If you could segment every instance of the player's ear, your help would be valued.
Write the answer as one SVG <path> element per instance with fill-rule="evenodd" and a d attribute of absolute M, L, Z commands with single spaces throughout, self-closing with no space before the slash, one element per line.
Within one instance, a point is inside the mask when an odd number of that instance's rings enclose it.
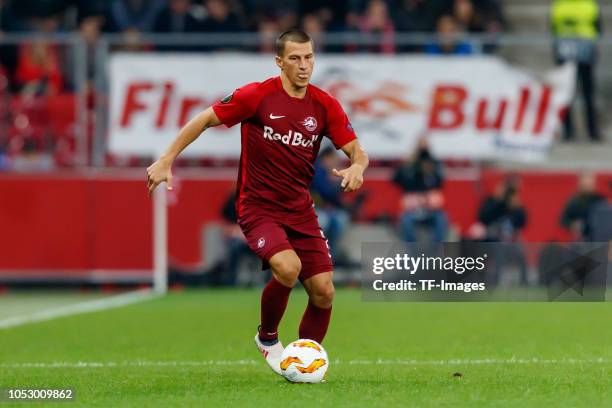
<path fill-rule="evenodd" d="M 277 55 L 276 54 L 275 59 L 276 65 L 281 69 L 283 69 L 283 62 L 281 57 Z"/>

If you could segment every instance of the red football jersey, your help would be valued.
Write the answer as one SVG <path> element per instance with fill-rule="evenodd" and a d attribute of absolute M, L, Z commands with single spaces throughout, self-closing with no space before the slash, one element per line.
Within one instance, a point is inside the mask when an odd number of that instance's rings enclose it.
<path fill-rule="evenodd" d="M 314 174 L 314 165 L 323 135 L 329 137 L 337 149 L 357 138 L 339 102 L 324 91 L 310 84 L 303 99 L 292 97 L 283 89 L 280 76 L 258 83 L 252 83 L 238 89 L 232 94 L 214 104 L 213 108 L 221 123 L 229 127 L 241 122 L 241 154 L 237 187 L 237 211 L 239 217 L 245 210 L 260 209 L 299 215 L 312 208 L 313 202 L 308 189 Z"/>

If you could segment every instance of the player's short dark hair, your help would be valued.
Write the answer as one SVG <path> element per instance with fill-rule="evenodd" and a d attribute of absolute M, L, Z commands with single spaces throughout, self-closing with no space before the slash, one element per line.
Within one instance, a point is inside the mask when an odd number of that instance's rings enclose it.
<path fill-rule="evenodd" d="M 276 40 L 275 46 L 277 55 L 279 56 L 283 56 L 285 48 L 286 42 L 291 41 L 291 42 L 302 43 L 310 42 L 314 45 L 312 39 L 305 31 L 298 29 L 291 29 L 282 33 Z"/>

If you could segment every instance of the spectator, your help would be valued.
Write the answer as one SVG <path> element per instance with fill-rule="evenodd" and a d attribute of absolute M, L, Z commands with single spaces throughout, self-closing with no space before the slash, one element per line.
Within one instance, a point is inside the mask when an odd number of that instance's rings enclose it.
<path fill-rule="evenodd" d="M 400 6 L 396 15 L 396 24 L 398 31 L 415 32 L 434 32 L 436 28 L 436 22 L 441 15 L 450 14 L 453 12 L 451 4 L 448 0 L 404 0 L 400 2 Z"/>
<path fill-rule="evenodd" d="M 432 242 L 439 243 L 445 240 L 448 230 L 448 218 L 443 209 L 443 197 L 441 191 L 444 180 L 441 163 L 432 156 L 426 138 L 422 138 L 419 142 L 417 149 L 414 155 L 397 168 L 393 180 L 402 190 L 404 194 L 402 201 L 402 212 L 399 225 L 401 238 L 407 242 L 416 242 L 416 225 L 424 225 L 432 231 Z"/>
<path fill-rule="evenodd" d="M 462 26 L 463 30 L 472 33 L 482 33 L 495 34 L 501 32 L 503 28 L 503 18 L 501 12 L 501 8 L 496 0 L 455 0 L 454 15 L 460 25 Z M 491 53 L 496 50 L 497 45 L 495 41 L 488 41 L 481 45 L 482 51 L 487 53 Z"/>
<path fill-rule="evenodd" d="M 206 32 L 238 32 L 243 30 L 236 14 L 232 13 L 227 3 L 223 0 L 207 0 L 205 4 L 206 6 L 207 16 L 202 25 L 202 30 Z"/>
<path fill-rule="evenodd" d="M 333 169 L 337 169 L 341 163 L 333 147 L 329 146 L 322 150 L 315 164 L 315 174 L 312 182 L 311 189 L 315 202 L 315 206 L 320 225 L 327 239 L 332 256 L 337 262 L 341 261 L 343 257 L 339 250 L 339 243 L 349 223 L 350 219 L 349 213 L 346 209 L 342 199 L 342 188 L 337 178 L 333 173 Z"/>
<path fill-rule="evenodd" d="M 105 13 L 95 14 L 92 9 L 92 14 L 85 14 L 81 15 L 79 26 L 81 37 L 84 41 L 87 49 L 87 77 L 89 81 L 92 81 L 95 75 L 95 64 L 96 46 L 103 28 L 107 22 Z"/>
<path fill-rule="evenodd" d="M 480 32 L 484 31 L 484 25 L 480 15 L 475 10 L 472 0 L 454 0 L 454 17 L 458 25 L 462 31 L 471 32 Z"/>
<path fill-rule="evenodd" d="M 60 66 L 58 49 L 56 45 L 51 44 L 40 41 L 22 44 L 19 48 L 18 61 L 15 75 L 17 84 L 23 93 L 37 95 L 57 94 L 62 91 L 64 82 Z"/>
<path fill-rule="evenodd" d="M 557 64 L 562 64 L 569 61 L 577 63 L 577 81 L 581 86 L 584 102 L 589 136 L 592 141 L 602 140 L 599 133 L 595 103 L 596 88 L 594 75 L 596 60 L 596 39 L 602 32 L 600 11 L 596 0 L 555 0 L 552 4 L 551 14 L 552 32 L 555 37 L 554 52 Z M 574 130 L 572 120 L 571 104 L 564 119 L 564 138 L 568 141 L 574 139 Z"/>
<path fill-rule="evenodd" d="M 499 282 L 502 271 L 510 261 L 514 261 L 519 267 L 520 284 L 526 286 L 528 281 L 526 260 L 520 237 L 520 232 L 527 224 L 527 214 L 521 202 L 519 193 L 517 180 L 513 177 L 509 177 L 502 183 L 497 186 L 493 195 L 486 198 L 479 209 L 478 218 L 479 224 L 483 226 L 484 235 L 481 240 L 488 242 L 504 243 L 494 247 L 492 260 L 494 264 L 493 274 L 490 278 L 490 282 L 495 285 Z"/>
<path fill-rule="evenodd" d="M 468 55 L 473 53 L 473 48 L 471 44 L 457 39 L 462 33 L 459 29 L 456 21 L 452 15 L 442 15 L 437 22 L 437 27 L 438 41 L 433 43 L 427 44 L 424 49 L 425 53 L 432 55 Z"/>
<path fill-rule="evenodd" d="M 167 5 L 161 10 L 154 23 L 154 31 L 161 33 L 188 33 L 200 31 L 202 28 L 202 23 L 199 19 L 195 17 L 191 11 L 191 7 L 190 0 L 169 0 Z"/>
<path fill-rule="evenodd" d="M 527 215 L 525 210 L 521 203 L 516 180 L 510 177 L 497 186 L 493 195 L 486 197 L 479 210 L 478 219 L 486 228 L 486 241 L 495 242 L 514 242 L 519 240 L 520 234 L 520 230 L 523 229 L 527 221 Z"/>
<path fill-rule="evenodd" d="M 300 21 L 297 14 L 292 12 L 281 13 L 277 20 L 279 27 L 279 31 L 282 32 L 289 30 L 297 26 Z"/>
<path fill-rule="evenodd" d="M 605 202 L 605 197 L 596 191 L 596 179 L 594 174 L 590 173 L 585 173 L 580 176 L 578 192 L 569 199 L 565 206 L 560 219 L 561 226 L 571 232 L 573 241 L 592 241 L 592 227 L 589 222 L 591 218 L 591 213 L 597 205 Z"/>
<path fill-rule="evenodd" d="M 93 92 L 94 88 L 94 84 L 96 57 L 96 49 L 100 36 L 103 31 L 113 31 L 110 25 L 109 10 L 107 0 L 77 0 L 76 4 L 77 8 L 77 17 L 79 33 L 84 41 L 86 49 L 86 61 L 87 83 L 88 105 L 93 108 L 94 96 Z M 76 66 L 75 58 L 81 57 L 72 53 L 70 57 L 74 60 L 70 62 L 70 66 Z"/>
<path fill-rule="evenodd" d="M 244 16 L 243 29 L 247 29 L 251 31 L 259 31 L 261 21 L 269 22 L 273 21 L 280 26 L 289 22 L 293 22 L 293 27 L 299 23 L 297 16 L 298 4 L 298 0 L 289 0 L 281 2 L 274 0 L 246 0 L 241 3 Z"/>
<path fill-rule="evenodd" d="M 224 222 L 223 229 L 226 250 L 226 258 L 224 264 L 224 272 L 220 284 L 228 286 L 236 286 L 238 282 L 239 267 L 242 260 L 247 257 L 255 257 L 250 249 L 240 228 L 237 224 L 236 199 L 236 193 L 233 191 L 228 197 L 222 209 L 222 218 Z"/>
<path fill-rule="evenodd" d="M 316 52 L 321 52 L 325 51 L 324 40 L 325 30 L 325 26 L 322 18 L 317 14 L 306 14 L 302 19 L 302 29 L 310 35 L 314 43 L 314 47 Z"/>
<path fill-rule="evenodd" d="M 359 31 L 363 34 L 367 34 L 375 36 L 379 42 L 377 46 L 365 47 L 368 52 L 395 53 L 395 27 L 393 21 L 389 16 L 387 4 L 382 0 L 370 0 L 368 3 L 364 13 L 359 20 Z"/>
<path fill-rule="evenodd" d="M 345 15 L 344 19 L 344 23 L 340 31 L 347 32 L 355 33 L 359 31 L 360 19 L 360 14 L 353 10 L 349 10 L 349 12 Z"/>
<path fill-rule="evenodd" d="M 501 0 L 472 0 L 477 17 L 477 19 L 484 32 L 489 33 L 498 33 L 504 30 L 505 24 L 505 20 L 501 4 Z"/>
<path fill-rule="evenodd" d="M 316 15 L 324 27 L 329 27 L 334 31 L 339 31 L 343 29 L 344 21 L 347 11 L 347 2 L 340 1 L 318 0 L 301 0 L 299 3 L 299 16 Z"/>
<path fill-rule="evenodd" d="M 258 50 L 263 53 L 274 53 L 275 51 L 274 42 L 280 31 L 280 28 L 276 20 L 272 19 L 265 19 L 260 21 L 258 27 L 258 31 L 260 38 L 261 44 Z"/>
<path fill-rule="evenodd" d="M 118 31 L 126 33 L 152 32 L 154 27 L 155 21 L 163 6 L 162 0 L 114 0 L 110 7 L 110 12 L 113 27 Z"/>
<path fill-rule="evenodd" d="M 449 0 L 404 0 L 400 2 L 400 6 L 396 16 L 396 24 L 399 31 L 407 31 L 424 33 L 425 32 L 434 32 L 436 29 L 436 23 L 441 15 L 452 13 L 452 8 Z"/>

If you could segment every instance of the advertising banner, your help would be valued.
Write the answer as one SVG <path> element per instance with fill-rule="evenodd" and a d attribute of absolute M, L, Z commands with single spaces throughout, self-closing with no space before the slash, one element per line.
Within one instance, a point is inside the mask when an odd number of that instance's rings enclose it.
<path fill-rule="evenodd" d="M 441 158 L 537 160 L 545 157 L 560 123 L 560 117 L 574 93 L 574 66 L 568 65 L 553 70 L 538 78 L 495 57 L 483 56 L 461 57 L 440 57 L 405 55 L 388 56 L 366 55 L 317 55 L 312 82 L 337 98 L 345 109 L 367 152 L 373 159 L 396 159 L 408 156 L 421 136 L 429 138 L 433 152 Z M 111 100 L 108 149 L 110 153 L 134 155 L 156 155 L 175 137 L 179 129 L 192 117 L 238 87 L 279 75 L 272 55 L 228 54 L 117 53 L 112 57 L 110 66 Z M 231 129 L 220 126 L 206 131 L 206 135 L 187 149 L 184 155 L 196 157 L 238 158 L 240 150 L 239 125 Z"/>

